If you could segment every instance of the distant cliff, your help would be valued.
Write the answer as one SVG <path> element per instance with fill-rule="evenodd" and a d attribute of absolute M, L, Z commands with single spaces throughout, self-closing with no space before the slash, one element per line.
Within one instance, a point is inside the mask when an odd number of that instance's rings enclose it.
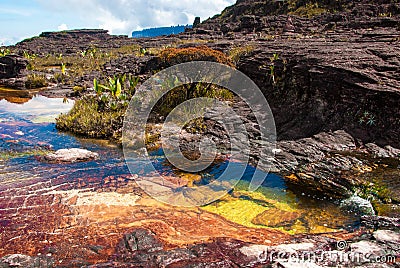
<path fill-rule="evenodd" d="M 151 37 L 155 37 L 167 35 L 178 34 L 183 32 L 188 28 L 192 28 L 192 25 L 185 25 L 187 26 L 181 25 L 182 26 L 178 25 L 179 26 L 163 27 L 145 29 L 141 31 L 133 31 L 132 33 L 132 37 L 134 38 Z"/>

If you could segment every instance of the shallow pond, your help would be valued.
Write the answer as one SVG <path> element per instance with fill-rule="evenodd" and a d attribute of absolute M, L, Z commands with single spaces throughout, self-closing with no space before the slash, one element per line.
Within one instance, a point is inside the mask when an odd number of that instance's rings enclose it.
<path fill-rule="evenodd" d="M 123 157 L 123 152 L 119 147 L 104 141 L 78 138 L 72 135 L 61 133 L 55 128 L 55 118 L 58 114 L 67 112 L 73 105 L 73 100 L 57 99 L 51 99 L 38 95 L 29 96 L 24 99 L 19 97 L 21 92 L 5 91 L 0 90 L 0 121 L 0 187 L 15 187 L 26 184 L 60 178 L 67 182 L 79 179 L 125 175 L 129 173 Z M 206 206 L 203 209 L 220 215 L 229 220 L 248 227 L 267 228 L 274 228 L 286 231 L 290 233 L 318 233 L 357 228 L 359 223 L 359 216 L 353 213 L 342 210 L 338 204 L 340 200 L 333 200 L 315 196 L 310 196 L 302 194 L 296 195 L 288 189 L 283 178 L 276 175 L 270 174 L 262 186 L 255 192 L 247 192 L 248 179 L 252 177 L 255 168 L 249 166 L 236 188 L 220 200 Z M 52 164 L 41 161 L 40 156 L 52 150 L 75 147 L 87 149 L 96 152 L 100 155 L 99 160 L 69 164 Z M 194 175 L 182 173 L 171 168 L 162 154 L 162 150 L 152 152 L 155 165 L 161 173 L 181 177 Z M 227 162 L 218 162 L 196 176 L 201 178 L 196 183 L 204 183 L 218 177 L 226 167 Z M 18 97 L 18 101 L 10 102 Z"/>

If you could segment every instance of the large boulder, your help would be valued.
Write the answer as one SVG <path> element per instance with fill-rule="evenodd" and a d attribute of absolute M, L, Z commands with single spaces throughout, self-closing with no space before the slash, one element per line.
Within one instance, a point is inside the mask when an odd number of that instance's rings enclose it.
<path fill-rule="evenodd" d="M 4 79 L 15 78 L 21 77 L 25 75 L 26 67 L 28 63 L 28 61 L 24 58 L 20 56 L 16 55 L 6 55 L 8 56 L 0 57 L 0 79 Z"/>

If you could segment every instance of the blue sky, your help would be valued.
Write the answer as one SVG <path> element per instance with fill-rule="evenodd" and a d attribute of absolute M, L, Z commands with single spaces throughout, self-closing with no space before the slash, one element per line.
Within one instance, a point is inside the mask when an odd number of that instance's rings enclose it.
<path fill-rule="evenodd" d="M 72 29 L 93 28 L 100 28 L 109 30 L 113 34 L 123 34 L 130 35 L 131 31 L 150 27 L 167 26 L 181 24 L 191 24 L 195 16 L 199 16 L 203 19 L 207 18 L 219 13 L 226 7 L 235 3 L 235 0 L 155 0 L 151 1 L 145 0 L 63 0 L 59 1 L 55 0 L 0 0 L 0 45 L 6 45 L 13 44 L 26 38 L 38 35 L 44 31 L 52 31 Z"/>

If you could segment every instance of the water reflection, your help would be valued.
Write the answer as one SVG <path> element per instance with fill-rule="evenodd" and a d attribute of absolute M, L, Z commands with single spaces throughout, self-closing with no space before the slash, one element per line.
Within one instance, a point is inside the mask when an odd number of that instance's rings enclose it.
<path fill-rule="evenodd" d="M 0 94 L 7 95 L 2 100 L 0 95 L 0 112 L 6 112 L 14 114 L 17 116 L 20 116 L 35 123 L 55 122 L 55 118 L 61 113 L 66 113 L 73 107 L 74 101 L 70 100 L 65 101 L 64 99 L 60 98 L 48 98 L 40 95 L 32 96 L 30 98 L 20 97 L 23 96 L 27 96 L 23 94 L 33 94 L 30 92 L 17 91 L 15 92 L 13 91 L 11 95 L 9 91 L 0 90 Z"/>

